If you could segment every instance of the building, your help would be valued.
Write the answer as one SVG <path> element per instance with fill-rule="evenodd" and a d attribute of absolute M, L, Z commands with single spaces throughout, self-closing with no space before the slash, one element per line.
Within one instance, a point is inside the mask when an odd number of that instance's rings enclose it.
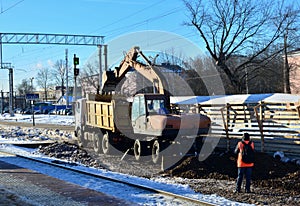
<path fill-rule="evenodd" d="M 57 100 L 57 104 L 60 105 L 66 105 L 67 103 L 67 98 L 64 94 L 64 96 L 62 96 Z M 73 96 L 68 96 L 68 102 L 70 105 L 73 101 Z"/>
<path fill-rule="evenodd" d="M 44 90 L 40 90 L 33 92 L 39 94 L 39 97 L 40 101 L 44 101 L 55 102 L 57 99 L 55 93 L 56 95 L 56 91 L 54 89 L 50 88 L 47 91 L 47 99 L 45 93 L 45 91 Z"/>
<path fill-rule="evenodd" d="M 288 54 L 288 60 L 290 68 L 290 82 L 291 94 L 300 94 L 300 49 L 296 49 L 298 50 L 293 51 Z"/>

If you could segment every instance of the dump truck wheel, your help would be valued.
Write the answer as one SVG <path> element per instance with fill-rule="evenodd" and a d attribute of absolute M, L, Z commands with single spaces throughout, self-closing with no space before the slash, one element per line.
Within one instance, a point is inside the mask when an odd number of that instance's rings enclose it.
<path fill-rule="evenodd" d="M 103 135 L 102 142 L 102 150 L 104 154 L 109 154 L 111 151 L 111 146 L 109 140 L 109 135 L 110 134 L 106 133 Z"/>
<path fill-rule="evenodd" d="M 148 142 L 144 142 L 137 139 L 138 140 L 135 140 L 133 147 L 134 156 L 136 160 L 140 160 L 143 155 L 144 160 L 148 160 L 147 157 L 147 155 L 150 155 L 150 151 L 147 146 L 148 144 Z"/>
<path fill-rule="evenodd" d="M 84 134 L 81 129 L 77 129 L 76 134 L 77 132 L 77 136 L 78 144 L 80 147 L 86 147 L 87 146 L 87 142 L 84 137 Z"/>
<path fill-rule="evenodd" d="M 156 140 L 153 142 L 152 149 L 152 159 L 153 163 L 156 163 L 154 164 L 158 163 L 160 156 L 160 145 L 158 140 Z"/>
<path fill-rule="evenodd" d="M 137 161 L 138 159 L 139 161 L 141 154 L 142 150 L 141 146 L 141 142 L 138 140 L 137 139 L 134 143 L 134 155 Z"/>
<path fill-rule="evenodd" d="M 101 147 L 102 141 L 101 142 L 100 138 L 99 134 L 93 134 L 93 143 L 94 151 L 97 153 L 101 153 L 102 151 L 102 145 Z"/>

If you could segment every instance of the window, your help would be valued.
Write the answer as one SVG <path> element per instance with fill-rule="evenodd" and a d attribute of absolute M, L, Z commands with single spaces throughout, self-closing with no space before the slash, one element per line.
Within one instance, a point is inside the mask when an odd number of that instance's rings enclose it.
<path fill-rule="evenodd" d="M 132 121 L 136 121 L 137 118 L 141 116 L 146 114 L 145 101 L 145 100 L 144 96 L 136 96 L 133 101 L 132 108 Z"/>

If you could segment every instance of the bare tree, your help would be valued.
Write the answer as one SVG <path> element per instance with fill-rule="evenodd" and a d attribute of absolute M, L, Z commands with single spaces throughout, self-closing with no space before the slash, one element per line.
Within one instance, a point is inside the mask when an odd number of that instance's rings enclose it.
<path fill-rule="evenodd" d="M 50 77 L 50 72 L 48 68 L 43 68 L 38 71 L 37 78 L 36 76 L 38 86 L 40 86 L 44 91 L 45 100 L 47 101 L 48 99 L 48 90 L 51 84 Z"/>
<path fill-rule="evenodd" d="M 88 92 L 93 92 L 97 91 L 98 86 L 99 82 L 98 78 L 99 74 L 99 72 L 97 66 L 95 66 L 96 64 L 93 65 L 90 63 L 86 65 L 85 66 L 83 70 L 82 74 L 80 74 L 80 78 L 79 81 L 81 85 L 85 88 L 88 86 L 90 91 Z"/>
<path fill-rule="evenodd" d="M 197 0 L 193 2 L 183 0 L 189 13 L 190 21 L 186 24 L 194 27 L 198 32 L 205 45 L 208 52 L 215 62 L 219 70 L 223 72 L 228 79 L 233 89 L 232 93 L 240 93 L 245 89 L 242 82 L 245 82 L 246 75 L 244 71 L 245 67 L 252 64 L 261 65 L 265 64 L 274 55 L 266 56 L 261 55 L 273 45 L 281 41 L 286 31 L 296 20 L 296 10 L 292 7 L 287 5 L 284 0 L 275 2 L 266 0 L 259 1 L 245 0 L 215 0 L 207 1 Z M 241 61 L 236 65 L 229 66 L 229 59 L 242 55 Z M 279 53 L 283 51 L 283 47 L 279 47 L 274 53 Z M 257 70 L 262 69 L 261 67 L 256 67 Z M 252 74 L 248 72 L 248 78 Z"/>
<path fill-rule="evenodd" d="M 54 68 L 54 70 L 52 74 L 52 75 L 55 80 L 57 85 L 61 85 L 61 92 L 62 96 L 64 96 L 65 88 L 64 84 L 65 86 L 66 74 L 66 69 L 64 63 L 64 61 L 63 60 L 59 60 L 55 63 Z"/>
<path fill-rule="evenodd" d="M 21 83 L 17 85 L 16 86 L 17 91 L 19 95 L 24 96 L 29 93 L 33 93 L 32 92 L 34 89 L 31 84 L 29 79 L 23 79 Z"/>

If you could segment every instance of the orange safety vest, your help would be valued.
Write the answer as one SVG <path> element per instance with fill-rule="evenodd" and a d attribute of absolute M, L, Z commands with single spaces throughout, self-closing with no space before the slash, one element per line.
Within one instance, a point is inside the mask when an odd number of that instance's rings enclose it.
<path fill-rule="evenodd" d="M 242 151 L 244 146 L 241 140 L 239 143 L 238 141 L 238 148 L 239 150 L 237 162 L 237 167 L 253 167 L 254 165 L 254 163 L 244 163 L 242 160 Z M 253 149 L 254 151 L 254 144 L 252 141 L 251 146 Z M 243 141 L 247 144 L 250 142 L 248 141 Z"/>

